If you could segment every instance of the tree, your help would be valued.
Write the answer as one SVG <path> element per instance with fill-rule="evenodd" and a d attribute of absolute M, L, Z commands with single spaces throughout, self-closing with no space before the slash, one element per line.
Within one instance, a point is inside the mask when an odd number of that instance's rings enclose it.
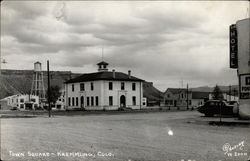
<path fill-rule="evenodd" d="M 60 87 L 56 85 L 55 86 L 51 86 L 50 89 L 50 100 L 54 105 L 58 99 L 59 98 L 61 94 L 60 91 Z"/>
<path fill-rule="evenodd" d="M 224 98 L 221 90 L 218 85 L 216 85 L 213 91 L 212 95 L 213 99 L 218 100 L 223 100 L 223 98 Z"/>

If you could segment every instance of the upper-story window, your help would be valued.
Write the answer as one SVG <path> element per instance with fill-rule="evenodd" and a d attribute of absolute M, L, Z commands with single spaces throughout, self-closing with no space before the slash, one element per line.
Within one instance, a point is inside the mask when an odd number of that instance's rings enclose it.
<path fill-rule="evenodd" d="M 121 90 L 125 90 L 125 83 L 123 82 L 121 82 Z"/>
<path fill-rule="evenodd" d="M 74 84 L 72 84 L 72 92 L 74 92 Z"/>
<path fill-rule="evenodd" d="M 94 84 L 95 83 L 91 82 L 91 90 L 94 90 Z"/>
<path fill-rule="evenodd" d="M 20 102 L 23 103 L 24 101 L 24 99 L 20 99 Z"/>
<path fill-rule="evenodd" d="M 109 90 L 113 90 L 113 83 L 111 82 L 109 82 Z"/>
<path fill-rule="evenodd" d="M 85 91 L 85 84 L 84 83 L 80 83 L 80 91 Z"/>
<path fill-rule="evenodd" d="M 132 83 L 132 90 L 135 91 L 136 89 L 136 83 Z"/>

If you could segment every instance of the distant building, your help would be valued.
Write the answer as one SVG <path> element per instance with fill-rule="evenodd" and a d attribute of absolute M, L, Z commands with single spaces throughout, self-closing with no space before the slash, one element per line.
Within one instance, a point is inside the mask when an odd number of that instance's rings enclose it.
<path fill-rule="evenodd" d="M 64 90 L 60 90 L 61 95 L 60 96 L 56 102 L 54 106 L 52 106 L 52 110 L 65 110 L 65 91 Z"/>
<path fill-rule="evenodd" d="M 192 101 L 191 106 L 193 107 L 197 107 L 203 105 L 204 105 L 205 102 L 209 100 L 209 94 L 211 93 L 207 92 L 193 91 L 191 92 L 192 96 L 191 99 L 192 97 L 191 103 Z"/>
<path fill-rule="evenodd" d="M 131 70 L 127 74 L 120 72 L 112 71 L 108 71 L 108 63 L 102 61 L 102 62 L 98 63 L 98 72 L 85 74 L 65 82 L 65 96 L 66 108 L 83 108 L 87 110 L 116 110 L 119 108 L 129 107 L 133 109 L 141 109 L 143 105 L 146 100 L 143 100 L 143 89 L 142 85 L 144 80 L 135 77 L 131 75 Z"/>
<path fill-rule="evenodd" d="M 7 102 L 7 106 L 9 106 L 13 108 L 16 108 L 20 110 L 33 110 L 39 107 L 39 97 L 34 95 L 28 95 L 16 94 L 18 95 L 13 95 L 5 98 L 2 100 L 6 100 Z"/>
<path fill-rule="evenodd" d="M 227 101 L 239 101 L 239 100 L 238 96 L 229 95 L 228 93 L 222 93 L 223 97 L 224 100 Z M 213 97 L 212 93 L 210 94 L 209 95 L 209 99 L 213 99 Z"/>
<path fill-rule="evenodd" d="M 166 106 L 171 106 L 175 107 L 186 106 L 187 104 L 187 90 L 182 88 L 168 88 L 164 94 L 164 101 Z M 189 98 L 191 98 L 191 94 L 189 91 Z"/>
<path fill-rule="evenodd" d="M 199 106 L 204 104 L 209 98 L 209 93 L 207 92 L 187 91 L 187 89 L 181 88 L 168 88 L 164 94 L 164 106 L 177 107 L 187 107 L 187 101 L 188 103 L 188 107 L 190 108 Z"/>

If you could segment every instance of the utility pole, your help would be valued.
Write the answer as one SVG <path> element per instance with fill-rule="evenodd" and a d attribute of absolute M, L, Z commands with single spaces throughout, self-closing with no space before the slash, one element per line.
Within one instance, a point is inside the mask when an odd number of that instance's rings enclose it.
<path fill-rule="evenodd" d="M 187 84 L 187 111 L 189 108 L 189 104 L 188 91 L 188 82 Z"/>
<path fill-rule="evenodd" d="M 47 98 L 48 102 L 48 114 L 50 118 L 51 116 L 51 111 L 50 96 L 50 77 L 49 64 L 49 60 L 47 60 L 47 70 L 48 84 L 48 91 L 47 96 L 48 94 Z"/>
<path fill-rule="evenodd" d="M 234 87 L 233 92 L 234 99 L 235 101 L 236 90 Z"/>

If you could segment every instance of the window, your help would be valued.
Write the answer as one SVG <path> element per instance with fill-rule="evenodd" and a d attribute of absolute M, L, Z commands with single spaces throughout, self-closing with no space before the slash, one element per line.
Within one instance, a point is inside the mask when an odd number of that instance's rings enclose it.
<path fill-rule="evenodd" d="M 84 83 L 80 83 L 80 91 L 85 91 L 85 87 Z"/>
<path fill-rule="evenodd" d="M 72 84 L 72 92 L 74 92 L 74 84 Z"/>
<path fill-rule="evenodd" d="M 113 106 L 113 96 L 109 96 L 109 106 Z"/>
<path fill-rule="evenodd" d="M 91 83 L 91 89 L 93 92 L 94 89 L 94 85 L 92 81 Z"/>
<path fill-rule="evenodd" d="M 121 90 L 124 90 L 125 88 L 125 83 L 123 82 L 121 82 Z"/>
<path fill-rule="evenodd" d="M 68 101 L 68 106 L 71 106 L 71 98 L 69 96 Z"/>
<path fill-rule="evenodd" d="M 190 99 L 189 101 L 189 105 L 193 104 L 192 103 Z"/>
<path fill-rule="evenodd" d="M 136 89 L 136 83 L 132 83 L 132 90 L 135 91 Z"/>
<path fill-rule="evenodd" d="M 76 97 L 76 106 L 78 106 L 78 97 Z"/>
<path fill-rule="evenodd" d="M 136 105 L 136 96 L 133 96 L 132 99 L 133 105 Z"/>
<path fill-rule="evenodd" d="M 74 96 L 73 98 L 72 96 L 72 106 L 75 106 Z"/>
<path fill-rule="evenodd" d="M 24 109 L 22 108 L 24 108 L 24 104 L 20 104 L 20 108 Z"/>
<path fill-rule="evenodd" d="M 37 101 L 33 98 L 32 97 L 31 102 L 35 102 Z"/>
<path fill-rule="evenodd" d="M 111 82 L 109 82 L 109 90 L 113 90 L 113 83 Z"/>
<path fill-rule="evenodd" d="M 20 102 L 23 103 L 24 103 L 24 99 L 20 99 Z"/>
<path fill-rule="evenodd" d="M 98 97 L 97 95 L 95 99 L 96 106 L 99 106 L 99 102 Z"/>
<path fill-rule="evenodd" d="M 91 106 L 94 106 L 94 97 L 92 95 L 91 100 Z"/>
<path fill-rule="evenodd" d="M 89 97 L 87 97 L 87 106 L 89 106 Z"/>

